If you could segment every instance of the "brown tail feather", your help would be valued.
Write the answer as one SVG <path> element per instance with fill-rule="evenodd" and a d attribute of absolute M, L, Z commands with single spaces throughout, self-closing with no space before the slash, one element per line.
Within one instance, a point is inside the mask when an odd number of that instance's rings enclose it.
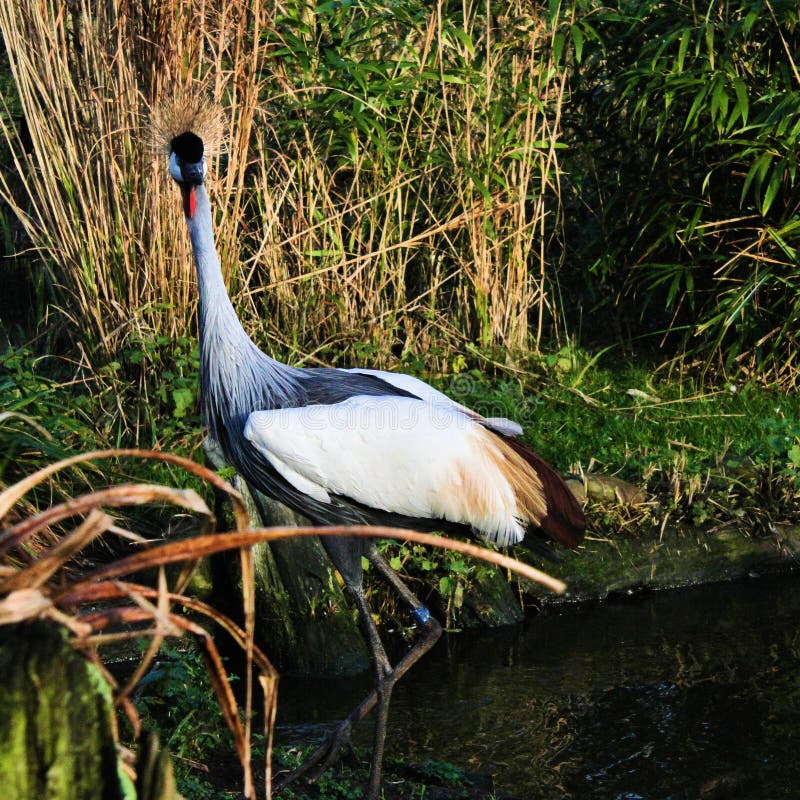
<path fill-rule="evenodd" d="M 582 542 L 586 525 L 584 514 L 577 500 L 563 479 L 542 459 L 532 450 L 517 438 L 501 436 L 503 442 L 532 467 L 541 482 L 547 509 L 546 514 L 537 523 L 543 532 L 566 547 L 575 548 Z"/>

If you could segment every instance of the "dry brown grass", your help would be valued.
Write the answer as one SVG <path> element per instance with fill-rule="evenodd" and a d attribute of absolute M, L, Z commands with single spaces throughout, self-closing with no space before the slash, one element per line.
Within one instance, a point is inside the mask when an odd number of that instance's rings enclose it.
<path fill-rule="evenodd" d="M 167 637 L 194 636 L 203 654 L 214 691 L 235 742 L 242 767 L 244 797 L 255 798 L 255 785 L 251 754 L 251 721 L 254 699 L 253 668 L 257 671 L 263 698 L 264 735 L 267 745 L 265 783 L 269 797 L 271 781 L 270 750 L 277 703 L 278 674 L 254 642 L 255 611 L 253 545 L 294 536 L 347 535 L 394 538 L 457 551 L 513 571 L 556 592 L 564 592 L 564 583 L 508 557 L 465 542 L 403 530 L 375 527 L 249 529 L 247 511 L 238 493 L 215 473 L 185 458 L 150 451 L 116 450 L 82 454 L 52 464 L 0 492 L 0 625 L 45 618 L 69 630 L 72 644 L 97 665 L 114 690 L 116 704 L 125 712 L 137 736 L 141 726 L 131 696 Z M 133 458 L 164 462 L 191 473 L 208 486 L 225 493 L 232 502 L 237 530 L 223 533 L 214 532 L 214 515 L 196 491 L 151 484 L 122 484 L 91 491 L 37 511 L 22 503 L 27 494 L 69 469 L 108 458 Z M 239 550 L 242 570 L 244 628 L 238 625 L 211 606 L 186 594 L 191 575 L 201 558 L 229 550 Z M 165 543 L 151 541 L 121 526 L 114 509 L 167 504 L 192 515 L 197 524 L 196 535 Z M 197 619 L 220 625 L 242 649 L 247 656 L 245 706 L 238 708 L 214 639 Z M 150 644 L 130 678 L 121 686 L 105 668 L 98 649 L 115 640 L 149 638 Z M 80 557 L 89 545 L 102 538 L 119 537 L 136 549 L 134 553 L 97 566 Z M 143 574 L 156 570 L 158 578 L 155 586 L 143 583 Z M 171 564 L 181 567 L 168 579 L 165 568 Z"/>
<path fill-rule="evenodd" d="M 234 33 L 256 35 L 257 27 L 242 4 L 227 4 L 224 36 L 217 15 L 187 2 L 100 4 L 86 0 L 70 3 L 3 0 L 0 4 L 0 22 L 30 141 L 28 148 L 5 116 L 1 127 L 16 168 L 16 176 L 2 175 L 0 186 L 58 287 L 59 312 L 71 320 L 91 365 L 119 352 L 130 335 L 145 340 L 159 333 L 171 336 L 184 331 L 195 301 L 190 251 L 179 229 L 174 196 L 166 190 L 164 164 L 155 160 L 145 134 L 151 104 L 162 96 L 198 82 L 215 100 L 226 98 L 232 150 L 246 149 L 259 83 L 249 79 L 256 64 L 244 57 L 234 73 L 217 68 L 242 41 Z M 221 244 L 237 261 L 238 253 L 228 243 L 239 206 L 232 191 L 241 181 L 247 158 L 233 159 L 219 195 Z"/>

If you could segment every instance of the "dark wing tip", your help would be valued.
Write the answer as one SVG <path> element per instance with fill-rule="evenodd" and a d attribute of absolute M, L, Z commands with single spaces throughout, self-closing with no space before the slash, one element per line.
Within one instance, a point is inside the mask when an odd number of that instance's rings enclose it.
<path fill-rule="evenodd" d="M 544 533 L 557 542 L 571 549 L 578 547 L 583 542 L 586 525 L 585 516 L 579 502 L 562 477 L 530 448 L 518 439 L 503 437 L 505 442 L 510 446 L 533 467 L 541 481 L 547 507 L 547 513 L 538 525 Z"/>

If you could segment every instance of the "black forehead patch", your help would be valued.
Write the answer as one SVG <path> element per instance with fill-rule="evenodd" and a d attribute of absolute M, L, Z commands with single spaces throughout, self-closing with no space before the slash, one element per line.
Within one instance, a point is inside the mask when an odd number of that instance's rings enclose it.
<path fill-rule="evenodd" d="M 171 149 L 180 159 L 186 163 L 196 163 L 202 160 L 204 151 L 204 147 L 202 139 L 191 131 L 187 131 L 174 137 L 171 142 Z"/>

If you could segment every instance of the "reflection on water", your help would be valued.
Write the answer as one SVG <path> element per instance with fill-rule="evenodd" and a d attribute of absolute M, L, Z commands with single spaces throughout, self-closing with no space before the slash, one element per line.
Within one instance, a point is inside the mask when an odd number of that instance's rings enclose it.
<path fill-rule="evenodd" d="M 451 761 L 468 770 L 494 774 L 497 789 L 524 798 L 621 798 L 800 798 L 800 578 L 791 576 L 658 594 L 643 599 L 536 617 L 523 627 L 447 637 L 394 689 L 387 752 L 417 760 L 433 758 Z M 355 704 L 370 683 L 365 680 L 282 680 L 278 741 L 317 737 Z M 369 726 L 357 733 L 364 744 L 370 742 Z"/>

